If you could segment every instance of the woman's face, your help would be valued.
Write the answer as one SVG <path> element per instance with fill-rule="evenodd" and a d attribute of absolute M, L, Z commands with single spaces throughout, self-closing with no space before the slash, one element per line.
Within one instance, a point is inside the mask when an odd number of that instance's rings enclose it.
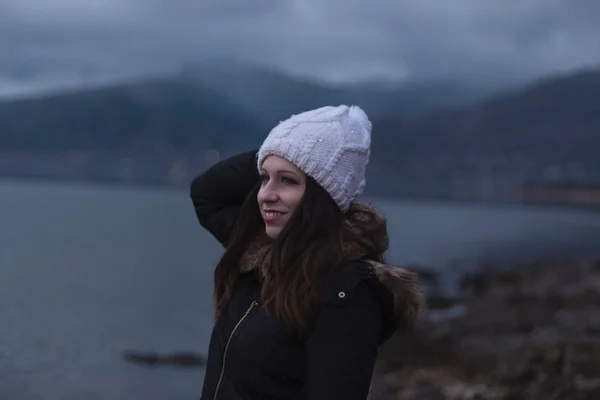
<path fill-rule="evenodd" d="M 294 165 L 281 157 L 274 155 L 270 155 L 264 160 L 260 171 L 261 179 L 261 186 L 257 196 L 258 205 L 265 223 L 265 227 L 267 235 L 272 238 L 276 238 L 290 218 L 294 211 L 300 206 L 306 187 L 306 175 Z"/>

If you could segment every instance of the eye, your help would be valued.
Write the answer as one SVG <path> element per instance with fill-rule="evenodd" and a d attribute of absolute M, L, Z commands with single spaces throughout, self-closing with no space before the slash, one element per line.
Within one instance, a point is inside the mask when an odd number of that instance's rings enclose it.
<path fill-rule="evenodd" d="M 261 174 L 260 176 L 260 180 L 263 184 L 265 183 L 269 180 L 269 176 L 266 174 Z"/>
<path fill-rule="evenodd" d="M 282 182 L 285 184 L 294 185 L 298 183 L 297 181 L 291 178 L 287 177 L 282 177 Z"/>

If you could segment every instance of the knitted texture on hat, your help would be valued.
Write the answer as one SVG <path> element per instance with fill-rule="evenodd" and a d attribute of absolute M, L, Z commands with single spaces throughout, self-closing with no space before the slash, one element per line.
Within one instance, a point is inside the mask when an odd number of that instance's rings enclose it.
<path fill-rule="evenodd" d="M 260 168 L 266 157 L 270 155 L 280 156 L 293 164 L 324 188 L 344 213 L 349 206 L 364 190 L 366 169 L 370 156 L 371 135 L 372 125 L 366 114 L 360 107 L 340 105 L 336 107 L 327 106 L 294 115 L 273 128 L 258 151 L 258 167 Z"/>

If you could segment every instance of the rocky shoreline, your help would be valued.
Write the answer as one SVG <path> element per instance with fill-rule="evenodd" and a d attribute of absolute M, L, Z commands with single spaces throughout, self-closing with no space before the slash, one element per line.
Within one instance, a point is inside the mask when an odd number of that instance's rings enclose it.
<path fill-rule="evenodd" d="M 192 352 L 187 351 L 183 352 L 178 352 L 161 355 L 154 352 L 124 351 L 123 354 L 123 359 L 129 362 L 149 367 L 168 366 L 187 368 L 201 368 L 205 366 L 206 362 L 206 358 L 202 355 Z"/>
<path fill-rule="evenodd" d="M 421 271 L 423 284 L 427 289 L 428 305 L 415 332 L 409 336 L 395 337 L 381 349 L 372 384 L 371 400 L 456 400 L 469 399 L 492 400 L 555 400 L 562 399 L 575 400 L 600 399 L 600 260 L 579 261 L 563 260 L 550 260 L 533 264 L 506 268 L 497 267 L 485 268 L 461 276 L 458 294 L 446 295 L 436 285 L 436 274 L 430 271 Z"/>

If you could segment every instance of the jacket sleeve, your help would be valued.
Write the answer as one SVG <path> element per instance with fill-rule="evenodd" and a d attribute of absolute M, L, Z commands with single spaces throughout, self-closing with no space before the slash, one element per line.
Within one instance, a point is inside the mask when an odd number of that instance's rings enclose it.
<path fill-rule="evenodd" d="M 362 282 L 350 293 L 346 294 L 350 299 L 342 299 L 345 295 L 340 295 L 340 304 L 325 304 L 316 316 L 305 342 L 305 400 L 363 400 L 367 399 L 379 342 L 382 332 L 382 315 L 373 287 L 366 282 Z"/>
<path fill-rule="evenodd" d="M 222 160 L 195 178 L 192 182 L 190 188 L 190 194 L 199 223 L 217 239 L 225 247 L 235 225 L 242 205 L 248 194 L 260 180 L 257 168 L 256 159 L 257 149 Z"/>

